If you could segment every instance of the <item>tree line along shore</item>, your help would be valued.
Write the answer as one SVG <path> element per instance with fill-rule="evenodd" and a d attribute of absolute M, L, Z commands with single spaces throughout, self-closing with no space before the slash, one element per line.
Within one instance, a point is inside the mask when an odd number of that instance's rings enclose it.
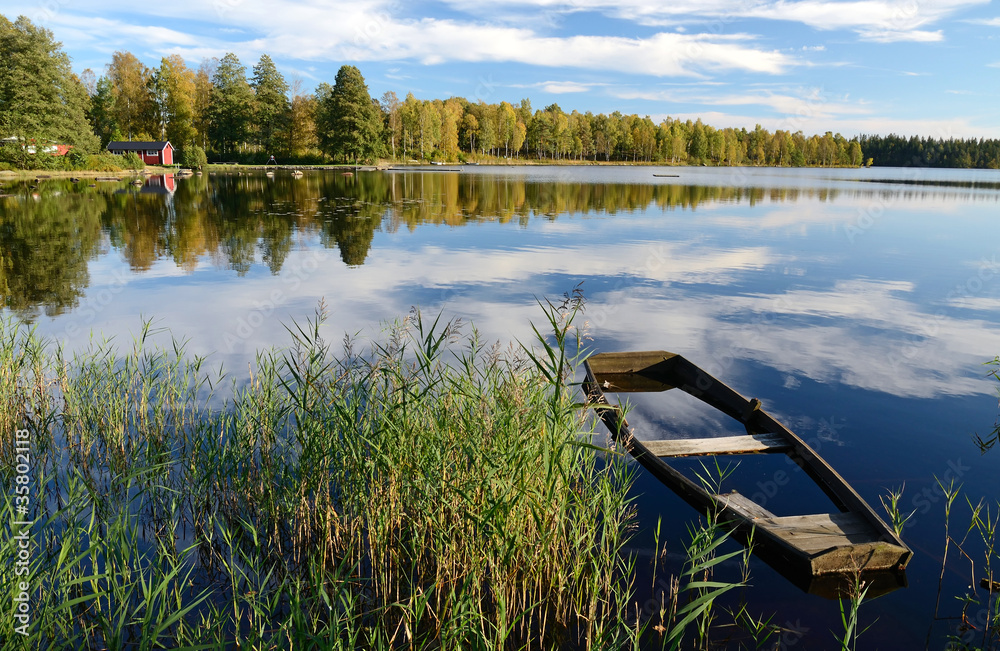
<path fill-rule="evenodd" d="M 204 61 L 194 70 L 178 54 L 162 57 L 159 67 L 149 68 L 130 52 L 116 51 L 100 76 L 88 69 L 77 75 L 53 34 L 22 16 L 13 22 L 0 16 L 0 169 L 47 169 L 115 171 L 131 164 L 104 150 L 110 141 L 169 141 L 177 151 L 177 162 L 191 168 L 211 161 L 261 165 L 274 160 L 288 164 L 359 163 L 372 161 L 622 163 L 702 165 L 832 166 L 866 165 L 1000 168 L 1000 140 L 858 135 L 849 139 L 837 133 L 806 135 L 800 131 L 713 127 L 702 122 L 667 117 L 656 124 L 649 116 L 566 111 L 556 104 L 534 110 L 530 100 L 492 103 L 459 97 L 425 100 L 408 93 L 401 101 L 393 90 L 372 99 L 359 68 L 342 65 L 332 85 L 323 81 L 310 93 L 297 79 L 289 83 L 266 53 L 249 69 L 234 53 Z M 44 146 L 55 143 L 73 146 L 64 157 L 43 153 Z"/>

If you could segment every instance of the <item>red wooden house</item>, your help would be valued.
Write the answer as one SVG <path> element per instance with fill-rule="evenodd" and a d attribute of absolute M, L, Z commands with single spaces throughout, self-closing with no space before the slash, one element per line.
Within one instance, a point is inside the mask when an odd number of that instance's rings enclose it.
<path fill-rule="evenodd" d="M 123 155 L 128 152 L 136 152 L 147 165 L 173 165 L 173 147 L 169 141 L 135 142 L 127 141 L 111 141 L 106 148 L 114 155 Z"/>

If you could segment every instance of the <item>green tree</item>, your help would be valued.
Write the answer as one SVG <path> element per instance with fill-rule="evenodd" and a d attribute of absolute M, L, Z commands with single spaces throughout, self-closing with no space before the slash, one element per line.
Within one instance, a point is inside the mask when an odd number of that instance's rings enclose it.
<path fill-rule="evenodd" d="M 286 132 L 289 118 L 290 104 L 287 96 L 289 87 L 269 56 L 264 53 L 253 70 L 252 86 L 255 94 L 254 111 L 257 144 L 266 152 L 271 153 L 280 148 L 282 134 Z"/>
<path fill-rule="evenodd" d="M 161 66 L 154 74 L 155 97 L 161 122 L 162 137 L 169 141 L 176 147 L 182 150 L 194 144 L 197 134 L 194 124 L 195 110 L 195 73 L 187 67 L 180 55 L 175 54 L 161 59 Z"/>
<path fill-rule="evenodd" d="M 462 120 L 462 131 L 465 135 L 469 146 L 470 153 L 474 153 L 476 145 L 476 137 L 479 131 L 479 121 L 475 114 L 467 110 Z"/>
<path fill-rule="evenodd" d="M 442 116 L 438 106 L 439 100 L 437 102 L 424 100 L 420 103 L 419 118 L 419 125 L 421 148 L 421 158 L 428 158 L 431 152 L 438 147 L 441 138 Z"/>
<path fill-rule="evenodd" d="M 321 82 L 317 87 L 314 95 L 316 103 L 315 112 L 315 122 L 317 143 L 322 151 L 327 153 L 332 145 L 330 139 L 333 129 L 332 116 L 330 112 L 331 102 L 331 97 L 333 89 L 331 85 L 325 82 Z"/>
<path fill-rule="evenodd" d="M 317 103 L 314 95 L 301 93 L 301 80 L 294 80 L 292 87 L 292 98 L 289 110 L 289 117 L 287 122 L 288 132 L 287 141 L 288 149 L 292 156 L 299 157 L 306 155 L 317 146 L 316 132 L 316 115 Z"/>
<path fill-rule="evenodd" d="M 333 88 L 322 98 L 324 119 L 323 129 L 320 133 L 320 141 L 326 152 L 335 158 L 356 162 L 377 157 L 382 153 L 382 113 L 370 96 L 362 75 L 356 66 L 342 66 L 337 74 Z"/>
<path fill-rule="evenodd" d="M 203 148 L 195 144 L 191 144 L 182 151 L 182 164 L 189 168 L 201 168 L 207 164 L 207 157 Z"/>
<path fill-rule="evenodd" d="M 497 141 L 498 147 L 501 143 L 504 148 L 504 156 L 509 158 L 516 130 L 517 121 L 518 117 L 515 108 L 509 103 L 503 100 L 500 104 L 496 112 L 497 120 Z"/>
<path fill-rule="evenodd" d="M 211 126 L 211 103 L 213 86 L 212 80 L 220 62 L 216 57 L 202 61 L 195 75 L 195 92 L 193 125 L 196 131 L 196 140 L 203 149 L 208 149 Z"/>
<path fill-rule="evenodd" d="M 688 147 L 688 154 L 691 160 L 695 163 L 700 163 L 707 156 L 708 150 L 708 143 L 704 127 L 700 119 L 698 119 L 693 126 L 691 132 L 691 138 Z"/>
<path fill-rule="evenodd" d="M 221 154 L 232 153 L 244 148 L 249 136 L 254 98 L 253 92 L 246 78 L 246 70 L 235 53 L 227 53 L 219 63 L 212 80 L 209 135 L 214 147 Z"/>
<path fill-rule="evenodd" d="M 152 81 L 152 72 L 130 52 L 116 51 L 112 56 L 112 61 L 107 67 L 107 76 L 110 81 L 113 100 L 112 113 L 115 122 L 128 140 L 151 140 L 154 136 L 159 134 L 153 93 L 150 92 Z"/>
<path fill-rule="evenodd" d="M 96 83 L 96 92 L 90 99 L 90 104 L 88 112 L 88 117 L 93 128 L 100 141 L 102 147 L 106 147 L 111 140 L 121 140 L 123 137 L 114 116 L 114 101 L 113 88 L 110 79 L 102 76 Z"/>
<path fill-rule="evenodd" d="M 99 143 L 86 116 L 89 100 L 86 90 L 78 78 L 72 73 L 69 58 L 62 50 L 61 43 L 55 41 L 50 31 L 32 24 L 30 20 L 22 16 L 14 24 L 0 14 L 0 137 L 16 136 L 23 142 L 33 140 L 37 142 L 52 141 L 69 144 L 87 152 L 96 151 Z"/>
<path fill-rule="evenodd" d="M 382 110 L 386 117 L 386 135 L 389 139 L 391 155 L 394 160 L 396 157 L 396 146 L 400 139 L 402 132 L 402 125 L 400 111 L 401 105 L 395 92 L 391 91 L 387 91 L 381 98 L 381 104 Z"/>
<path fill-rule="evenodd" d="M 459 149 L 459 123 L 463 114 L 463 108 L 459 99 L 455 98 L 450 98 L 439 107 L 441 120 L 439 148 L 447 160 L 453 160 L 457 157 Z"/>
<path fill-rule="evenodd" d="M 848 156 L 850 165 L 855 167 L 860 166 L 863 159 L 863 155 L 861 147 L 857 140 L 852 140 L 849 145 Z"/>
<path fill-rule="evenodd" d="M 605 157 L 605 161 L 609 161 L 611 156 L 614 152 L 617 145 L 617 133 L 607 116 L 603 114 L 599 114 L 593 118 L 592 125 L 592 131 L 594 142 L 595 154 L 600 154 Z"/>

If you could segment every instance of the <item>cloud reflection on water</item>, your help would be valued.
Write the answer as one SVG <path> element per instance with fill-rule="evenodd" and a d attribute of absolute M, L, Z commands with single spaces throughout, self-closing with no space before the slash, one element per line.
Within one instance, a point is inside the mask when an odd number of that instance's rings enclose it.
<path fill-rule="evenodd" d="M 975 295 L 947 297 L 927 288 L 922 276 L 930 266 L 937 276 L 965 278 L 977 259 L 989 253 L 968 232 L 992 228 L 983 217 L 992 208 L 981 192 L 893 190 L 837 180 L 828 186 L 767 189 L 675 187 L 666 196 L 650 186 L 606 187 L 547 186 L 531 180 L 503 178 L 496 192 L 487 175 L 382 179 L 365 195 L 363 221 L 351 220 L 352 187 L 340 179 L 288 186 L 295 192 L 272 206 L 293 221 L 289 231 L 273 216 L 260 228 L 237 216 L 239 232 L 256 239 L 271 231 L 282 233 L 281 265 L 263 266 L 260 249 L 249 263 L 244 242 L 237 274 L 218 255 L 142 254 L 150 263 L 140 269 L 120 261 L 119 247 L 89 260 L 87 286 L 76 308 L 41 322 L 43 332 L 62 338 L 71 323 L 80 331 L 66 341 L 72 347 L 83 345 L 89 328 L 126 338 L 139 327 L 139 314 L 156 317 L 177 335 L 190 338 L 193 352 L 211 352 L 229 368 L 244 368 L 257 349 L 290 341 L 283 325 L 309 317 L 323 296 L 331 308 L 331 340 L 346 332 L 372 331 L 380 321 L 405 314 L 412 305 L 472 320 L 487 338 L 530 341 L 529 321 L 541 319 L 534 297 L 556 298 L 583 280 L 597 349 L 673 349 L 735 383 L 741 364 L 754 363 L 775 369 L 789 381 L 811 380 L 910 397 L 991 393 L 978 364 L 1000 352 L 1000 330 L 990 318 L 1000 312 L 1000 299 L 991 283 Z M 212 208 L 205 195 L 197 203 L 211 215 L 198 232 L 198 242 L 232 242 L 229 207 Z M 844 228 L 875 200 L 886 203 L 885 216 L 853 243 L 844 236 Z M 936 214 L 958 215 L 947 233 L 958 244 L 949 249 L 935 248 Z M 161 249 L 184 234 L 125 236 L 113 227 L 111 243 L 156 241 Z M 371 248 L 350 255 L 364 263 L 350 268 L 337 248 L 345 239 Z M 379 204 L 379 199 L 419 189 L 429 194 L 420 201 Z M 111 287 L 116 295 L 86 319 L 82 312 Z M 339 194 L 334 209 L 317 208 L 316 193 Z M 253 215 L 267 215 L 267 199 L 250 194 Z M 242 179 L 240 192 L 272 191 Z M 559 217 L 539 217 L 551 199 Z M 334 227 L 311 225 L 331 220 L 348 220 Z M 474 206 L 484 207 L 486 220 L 475 217 Z M 183 184 L 174 202 L 182 212 Z M 237 192 L 236 181 L 226 180 L 228 193 Z M 425 218 L 445 228 L 428 229 Z M 991 241 L 988 229 L 979 241 Z"/>

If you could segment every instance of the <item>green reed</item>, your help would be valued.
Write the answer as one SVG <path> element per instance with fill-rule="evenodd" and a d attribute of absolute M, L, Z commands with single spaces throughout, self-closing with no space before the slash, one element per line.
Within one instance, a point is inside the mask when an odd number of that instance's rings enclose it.
<path fill-rule="evenodd" d="M 102 340 L 71 356 L 13 321 L 0 321 L 0 426 L 4 427 L 0 481 L 13 485 L 13 450 L 7 433 L 25 426 L 33 433 L 31 623 L 27 638 L 16 633 L 10 618 L 0 618 L 0 638 L 12 648 L 312 648 L 609 648 L 636 640 L 624 617 L 631 590 L 631 562 L 622 551 L 633 521 L 626 497 L 632 476 L 621 458 L 592 445 L 593 433 L 569 383 L 579 358 L 578 301 L 542 304 L 546 325 L 531 348 L 487 346 L 455 322 L 427 321 L 417 310 L 366 344 L 348 339 L 336 356 L 323 336 L 323 310 L 310 323 L 289 327 L 290 347 L 261 352 L 241 384 L 208 369 L 204 359 L 189 356 L 182 341 L 157 346 L 160 334 L 147 322 L 122 353 L 116 343 Z M 17 554 L 10 523 L 17 519 L 11 494 L 3 494 L 0 565 L 11 568 Z M 18 585 L 7 573 L 0 582 L 0 601 L 11 604 Z"/>
<path fill-rule="evenodd" d="M 968 524 L 963 528 L 955 528 L 955 514 L 963 486 L 956 483 L 955 478 L 945 480 L 935 477 L 936 491 L 942 502 L 944 538 L 933 618 L 926 637 L 930 645 L 938 622 L 946 622 L 950 625 L 945 637 L 949 649 L 979 651 L 1000 649 L 1000 583 L 997 579 L 997 566 L 1000 562 L 1000 547 L 996 537 L 1000 529 L 1000 502 L 994 505 L 982 498 L 975 502 L 966 495 L 964 500 L 968 510 Z M 842 606 L 842 618 L 847 636 L 839 639 L 843 648 L 854 648 L 854 641 L 859 634 L 856 614 L 867 589 L 860 580 L 850 598 L 851 610 L 846 617 Z M 884 507 L 900 531 L 915 513 L 902 515 L 898 508 L 903 492 L 902 488 L 888 491 L 887 498 L 882 499 Z M 942 607 L 942 596 L 948 594 L 945 584 L 945 576 L 949 567 L 949 557 L 952 550 L 959 556 L 958 566 L 950 569 L 962 578 L 965 588 L 963 594 L 953 594 Z M 955 603 L 960 606 L 955 613 Z"/>

